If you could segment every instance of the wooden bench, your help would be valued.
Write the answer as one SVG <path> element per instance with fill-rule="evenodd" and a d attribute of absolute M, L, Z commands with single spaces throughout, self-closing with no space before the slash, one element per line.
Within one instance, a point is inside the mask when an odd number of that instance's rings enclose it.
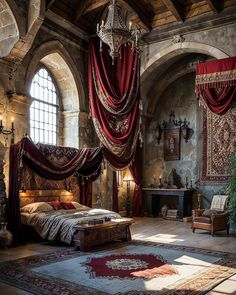
<path fill-rule="evenodd" d="M 123 218 L 121 219 L 116 219 L 109 221 L 105 221 L 101 224 L 89 225 L 91 224 L 81 224 L 75 226 L 76 231 L 73 238 L 73 242 L 77 249 L 81 251 L 89 251 L 93 246 L 116 240 L 129 241 L 131 240 L 130 226 L 135 220 L 128 218 Z"/>

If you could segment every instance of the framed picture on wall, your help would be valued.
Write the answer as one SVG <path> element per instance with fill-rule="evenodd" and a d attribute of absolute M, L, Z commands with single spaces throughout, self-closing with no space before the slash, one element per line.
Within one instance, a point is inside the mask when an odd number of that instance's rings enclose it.
<path fill-rule="evenodd" d="M 178 127 L 172 127 L 174 128 L 170 128 L 164 129 L 164 160 L 166 161 L 179 160 L 180 158 L 180 128 Z"/>

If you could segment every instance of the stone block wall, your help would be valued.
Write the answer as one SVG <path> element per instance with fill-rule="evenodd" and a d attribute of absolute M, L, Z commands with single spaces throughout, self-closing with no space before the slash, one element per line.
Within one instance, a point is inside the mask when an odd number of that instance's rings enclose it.
<path fill-rule="evenodd" d="M 200 166 L 202 157 L 201 150 L 202 130 L 199 123 L 199 109 L 198 102 L 195 95 L 195 67 L 196 63 L 210 59 L 223 58 L 236 55 L 236 23 L 214 28 L 204 31 L 187 34 L 174 39 L 170 39 L 145 45 L 142 57 L 141 80 L 141 88 L 144 107 L 144 123 L 145 121 L 144 160 L 145 165 L 144 172 L 144 181 L 145 185 L 153 184 L 155 176 L 158 182 L 160 175 L 163 179 L 170 174 L 172 167 L 176 169 L 184 184 L 187 176 L 189 184 L 191 179 L 193 186 L 202 196 L 202 206 L 206 207 L 209 206 L 213 195 L 221 192 L 225 184 L 198 184 Z M 164 161 L 163 154 L 163 136 L 159 145 L 155 139 L 155 129 L 158 123 L 162 123 L 162 119 L 168 121 L 171 109 L 175 112 L 176 119 L 182 119 L 186 118 L 190 123 L 192 134 L 190 140 L 186 143 L 181 138 L 181 149 L 180 160 L 176 161 Z"/>

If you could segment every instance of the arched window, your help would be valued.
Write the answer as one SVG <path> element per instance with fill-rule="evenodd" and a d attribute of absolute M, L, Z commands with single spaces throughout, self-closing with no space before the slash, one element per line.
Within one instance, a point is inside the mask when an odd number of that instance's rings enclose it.
<path fill-rule="evenodd" d="M 41 68 L 35 75 L 32 82 L 30 92 L 31 96 L 33 100 L 32 104 L 30 108 L 30 136 L 34 142 L 38 142 L 50 144 L 57 144 L 57 125 L 58 103 L 58 99 L 56 89 L 49 72 L 45 68 Z"/>

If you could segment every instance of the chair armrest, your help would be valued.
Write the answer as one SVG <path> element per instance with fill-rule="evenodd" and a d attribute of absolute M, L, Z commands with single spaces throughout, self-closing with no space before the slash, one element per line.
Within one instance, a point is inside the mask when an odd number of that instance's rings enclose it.
<path fill-rule="evenodd" d="M 205 209 L 195 209 L 193 210 L 192 211 L 192 216 L 195 217 L 202 216 L 203 213 Z"/>
<path fill-rule="evenodd" d="M 228 218 L 228 213 L 226 212 L 222 213 L 219 213 L 213 214 L 212 213 L 211 218 L 212 222 L 214 220 L 224 220 Z"/>

